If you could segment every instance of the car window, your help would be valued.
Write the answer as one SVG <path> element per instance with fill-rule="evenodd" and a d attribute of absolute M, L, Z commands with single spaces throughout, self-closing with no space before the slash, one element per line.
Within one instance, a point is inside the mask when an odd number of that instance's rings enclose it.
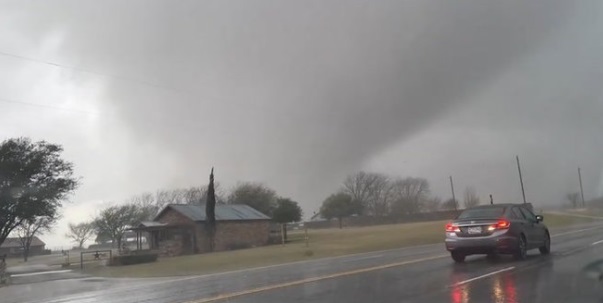
<path fill-rule="evenodd" d="M 464 210 L 458 217 L 457 219 L 483 218 L 497 218 L 503 215 L 506 208 L 502 207 L 494 207 L 492 208 L 477 208 Z"/>
<path fill-rule="evenodd" d="M 517 207 L 513 207 L 512 210 L 513 217 L 517 219 L 524 219 L 526 218 L 522 212 Z"/>
<path fill-rule="evenodd" d="M 519 208 L 523 214 L 524 214 L 525 218 L 531 221 L 536 221 L 536 217 L 535 216 L 532 212 L 525 208 L 521 207 Z"/>

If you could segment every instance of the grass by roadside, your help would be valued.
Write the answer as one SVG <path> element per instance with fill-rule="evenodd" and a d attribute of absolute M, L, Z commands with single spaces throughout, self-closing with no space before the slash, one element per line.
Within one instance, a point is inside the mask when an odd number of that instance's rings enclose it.
<path fill-rule="evenodd" d="M 10 257 L 12 258 L 7 258 L 6 261 L 7 266 L 10 267 L 17 266 L 25 264 L 23 261 L 23 258 L 18 257 L 14 258 Z"/>
<path fill-rule="evenodd" d="M 600 221 L 603 224 L 603 215 L 599 219 L 594 216 L 592 217 L 586 217 L 576 216 L 569 214 L 560 214 L 544 213 L 544 223 L 550 228 L 569 226 L 574 225 L 588 223 L 596 222 Z"/>
<path fill-rule="evenodd" d="M 160 259 L 154 263 L 116 267 L 109 267 L 89 265 L 85 266 L 85 272 L 95 275 L 113 277 L 147 277 L 195 275 L 286 263 L 305 260 L 382 250 L 425 244 L 437 243 L 443 240 L 443 228 L 445 221 L 428 222 L 339 229 L 309 230 L 310 239 L 308 248 L 305 244 L 303 232 L 289 232 L 291 242 L 284 246 L 280 245 L 275 245 L 250 249 Z M 597 219 L 545 213 L 545 223 L 551 228 L 561 227 L 598 221 L 602 221 Z"/>

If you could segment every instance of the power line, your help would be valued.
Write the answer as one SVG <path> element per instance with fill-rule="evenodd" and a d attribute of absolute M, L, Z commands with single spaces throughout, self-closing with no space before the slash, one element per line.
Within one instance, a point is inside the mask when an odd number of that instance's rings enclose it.
<path fill-rule="evenodd" d="M 117 75 L 107 74 L 102 73 L 92 70 L 71 66 L 56 63 L 39 59 L 9 53 L 0 51 L 0 55 L 17 59 L 27 61 L 48 65 L 59 68 L 72 70 L 78 72 L 91 74 L 102 77 L 109 78 L 113 78 L 137 83 L 143 85 L 170 91 L 175 93 L 182 94 L 179 90 L 163 85 L 158 84 L 144 80 Z"/>
<path fill-rule="evenodd" d="M 107 78 L 111 78 L 138 83 L 139 85 L 148 86 L 167 91 L 193 99 L 192 95 L 198 95 L 198 93 L 189 92 L 180 90 L 167 86 L 143 80 L 118 75 L 101 73 L 96 71 L 72 66 L 65 65 L 53 62 L 0 51 L 0 55 L 26 61 L 52 66 L 58 68 L 72 70 L 78 72 L 85 73 Z M 215 96 L 206 96 L 202 99 L 212 99 L 217 101 L 221 101 L 223 105 L 225 104 L 230 107 L 239 108 L 244 107 L 248 110 L 252 110 L 260 112 L 264 112 L 266 108 L 259 106 L 250 106 L 249 102 L 244 102 L 235 104 L 231 104 L 227 98 Z M 91 114 L 97 114 L 99 113 L 94 113 L 46 105 L 5 99 L 0 98 L 0 101 L 8 103 L 20 104 L 30 106 L 43 107 L 61 110 Z M 299 115 L 298 111 L 293 110 L 286 113 L 289 115 Z"/>
<path fill-rule="evenodd" d="M 71 66 L 61 64 L 49 61 L 29 57 L 0 51 L 0 55 L 17 59 L 51 66 L 57 68 L 66 69 L 78 72 L 85 73 L 106 78 L 110 78 L 132 82 L 145 86 L 148 86 L 166 91 L 172 92 L 172 93 L 190 98 L 192 98 L 192 95 L 196 95 L 199 93 L 184 91 L 160 84 L 138 79 L 112 74 L 107 74 L 87 69 Z M 206 95 L 202 99 L 212 99 L 218 101 L 228 101 L 228 99 L 223 97 L 211 96 Z M 246 104 L 236 104 L 235 107 L 240 107 Z M 10 102 L 14 104 L 19 102 Z"/>
<path fill-rule="evenodd" d="M 94 115 L 97 115 L 101 113 L 98 113 L 92 112 L 62 107 L 44 104 L 34 103 L 22 101 L 13 100 L 2 98 L 0 98 L 0 102 L 14 104 L 23 105 L 27 106 L 58 110 L 74 112 L 75 113 Z"/>

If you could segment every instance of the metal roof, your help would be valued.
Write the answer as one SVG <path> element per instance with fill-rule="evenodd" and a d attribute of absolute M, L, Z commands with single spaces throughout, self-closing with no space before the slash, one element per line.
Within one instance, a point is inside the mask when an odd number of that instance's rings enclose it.
<path fill-rule="evenodd" d="M 218 204 L 215 209 L 216 221 L 225 221 L 248 220 L 269 220 L 269 217 L 253 208 L 247 205 L 241 204 L 232 204 L 230 205 Z M 155 219 L 156 220 L 161 216 L 166 209 L 171 208 L 194 221 L 206 221 L 205 204 L 200 205 L 182 204 L 169 204 L 159 213 Z"/>
<path fill-rule="evenodd" d="M 143 221 L 137 226 L 140 227 L 156 227 L 165 226 L 166 224 L 164 223 L 152 221 Z"/>

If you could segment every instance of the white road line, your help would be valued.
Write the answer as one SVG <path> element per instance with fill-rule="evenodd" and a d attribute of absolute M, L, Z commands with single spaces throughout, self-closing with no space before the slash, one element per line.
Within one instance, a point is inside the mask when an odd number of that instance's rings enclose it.
<path fill-rule="evenodd" d="M 592 246 L 599 245 L 597 244 L 603 243 L 603 240 L 598 241 L 594 242 L 590 245 Z"/>
<path fill-rule="evenodd" d="M 17 274 L 12 274 L 9 276 L 14 277 L 19 277 L 32 276 L 48 274 L 61 273 L 71 272 L 73 270 L 57 270 L 55 271 L 36 272 L 31 273 Z"/>
<path fill-rule="evenodd" d="M 509 271 L 515 269 L 515 266 L 511 266 L 497 271 L 492 272 L 479 276 L 456 283 L 452 286 L 458 286 L 477 280 L 488 277 L 494 275 L 504 272 Z"/>
<path fill-rule="evenodd" d="M 591 230 L 603 228 L 603 226 L 599 225 L 599 226 L 588 228 L 577 230 L 570 231 L 562 233 L 551 235 L 552 238 L 562 236 L 571 234 L 578 233 Z"/>
<path fill-rule="evenodd" d="M 373 256 L 367 256 L 353 259 L 341 261 L 343 262 L 341 263 L 354 262 L 362 260 L 373 259 L 383 257 L 383 255 L 377 255 Z"/>

